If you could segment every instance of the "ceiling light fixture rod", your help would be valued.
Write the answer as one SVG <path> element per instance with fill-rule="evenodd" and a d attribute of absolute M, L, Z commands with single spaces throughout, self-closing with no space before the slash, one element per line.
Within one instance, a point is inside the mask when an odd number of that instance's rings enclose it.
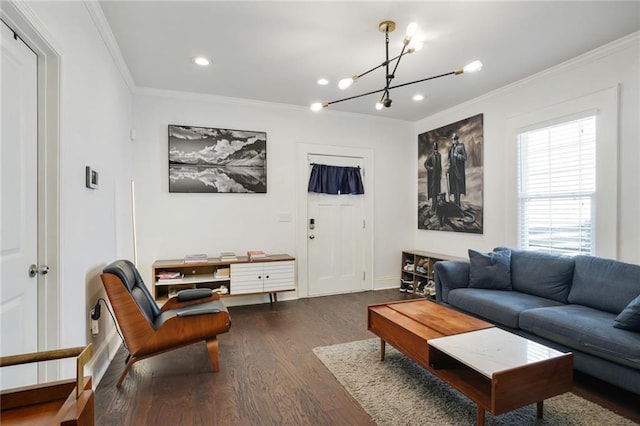
<path fill-rule="evenodd" d="M 383 88 L 365 93 L 333 101 L 327 102 L 325 104 L 329 105 L 349 100 L 356 99 L 362 97 L 371 95 L 377 93 L 389 91 L 392 89 L 403 87 L 409 85 L 414 84 L 447 76 L 452 75 L 459 74 L 455 71 L 449 72 L 434 76 L 418 80 L 397 85 Z"/>
<path fill-rule="evenodd" d="M 451 75 L 453 75 L 460 74 L 455 71 L 451 71 L 446 73 L 434 76 L 405 83 L 389 87 L 389 90 L 406 86 L 422 82 L 439 78 Z"/>
<path fill-rule="evenodd" d="M 324 103 L 327 105 L 329 105 L 341 102 L 358 98 L 371 95 L 377 93 L 381 92 L 385 90 L 385 88 L 381 88 L 383 89 L 380 89 L 361 94 L 352 96 L 351 97 L 343 98 L 338 100 L 327 102 Z"/>
<path fill-rule="evenodd" d="M 389 60 L 387 60 L 376 66 L 360 74 L 355 77 L 357 79 L 366 75 L 380 68 L 381 67 L 400 59 L 403 56 L 409 54 L 413 52 L 413 50 L 408 51 L 404 52 L 404 46 L 403 48 L 403 52 L 405 53 L 402 53 L 393 58 Z M 396 63 L 396 67 L 397 69 L 397 65 Z"/>

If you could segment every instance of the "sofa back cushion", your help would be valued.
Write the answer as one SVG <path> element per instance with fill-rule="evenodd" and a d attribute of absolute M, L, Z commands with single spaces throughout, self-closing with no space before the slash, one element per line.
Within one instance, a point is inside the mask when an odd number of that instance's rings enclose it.
<path fill-rule="evenodd" d="M 578 304 L 616 314 L 622 312 L 629 303 L 640 294 L 640 266 L 607 259 L 589 256 L 580 255 L 575 257 L 575 270 L 571 290 L 567 301 L 572 304 Z"/>
<path fill-rule="evenodd" d="M 483 253 L 470 249 L 468 251 L 470 261 L 469 278 L 469 287 L 474 288 L 503 290 L 511 290 L 510 255 L 510 250 L 496 250 L 490 253 Z"/>
<path fill-rule="evenodd" d="M 566 304 L 570 290 L 574 271 L 574 258 L 540 252 L 511 249 L 511 280 L 512 290 L 557 301 Z M 498 250 L 503 248 L 495 248 Z"/>

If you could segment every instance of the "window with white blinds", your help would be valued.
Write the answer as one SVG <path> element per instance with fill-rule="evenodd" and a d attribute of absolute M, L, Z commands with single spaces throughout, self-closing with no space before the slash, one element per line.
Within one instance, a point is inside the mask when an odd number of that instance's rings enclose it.
<path fill-rule="evenodd" d="M 534 250 L 573 255 L 578 254 L 593 254 L 594 250 L 593 243 L 596 173 L 595 147 L 596 143 L 596 116 L 591 116 L 537 129 L 518 134 L 519 244 L 520 249 Z"/>

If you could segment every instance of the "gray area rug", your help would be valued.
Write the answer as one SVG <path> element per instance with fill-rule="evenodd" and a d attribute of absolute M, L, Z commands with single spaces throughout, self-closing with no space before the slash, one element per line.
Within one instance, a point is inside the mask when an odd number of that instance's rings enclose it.
<path fill-rule="evenodd" d="M 374 420 L 379 426 L 388 425 L 450 425 L 455 426 L 476 424 L 476 405 L 468 399 L 431 374 L 388 344 L 384 363 L 379 360 L 379 338 L 316 348 L 312 350 L 343 386 Z M 610 426 L 635 425 L 635 423 L 571 393 L 566 393 L 544 401 L 544 419 L 537 421 L 535 404 L 494 417 L 488 412 L 485 416 L 487 425 L 585 425 Z"/>

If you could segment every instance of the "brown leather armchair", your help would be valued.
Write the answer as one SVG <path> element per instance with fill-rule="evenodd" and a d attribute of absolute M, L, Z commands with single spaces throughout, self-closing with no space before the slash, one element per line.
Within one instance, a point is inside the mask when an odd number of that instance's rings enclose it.
<path fill-rule="evenodd" d="M 205 340 L 214 373 L 219 371 L 219 355 L 217 335 L 228 331 L 231 323 L 229 314 L 218 293 L 208 289 L 196 289 L 180 291 L 177 296 L 170 298 L 160 309 L 152 297 L 135 266 L 129 260 L 118 260 L 104 268 L 101 278 L 115 315 L 129 354 L 126 361 L 126 366 L 116 386 L 121 385 L 133 364 L 139 360 L 181 347 Z"/>

